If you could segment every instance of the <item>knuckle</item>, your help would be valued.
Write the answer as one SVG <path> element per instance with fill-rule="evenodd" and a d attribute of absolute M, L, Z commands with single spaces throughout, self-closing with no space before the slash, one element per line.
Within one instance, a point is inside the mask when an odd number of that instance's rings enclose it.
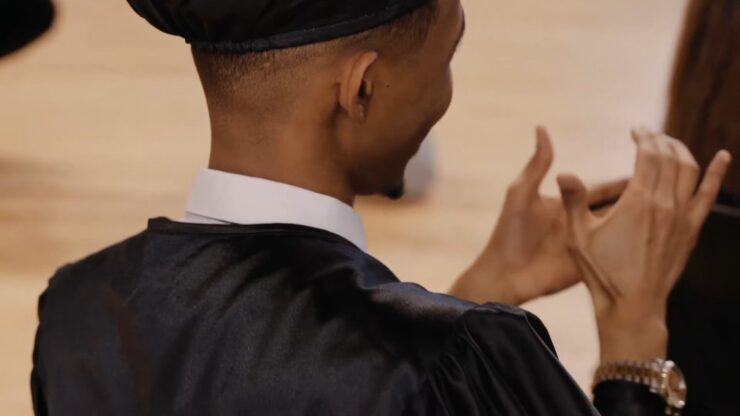
<path fill-rule="evenodd" d="M 659 135 L 656 141 L 658 145 L 661 149 L 668 150 L 671 145 L 670 144 L 670 140 L 667 136 Z"/>
<path fill-rule="evenodd" d="M 520 192 L 521 187 L 522 185 L 522 181 L 521 179 L 517 179 L 507 187 L 506 193 L 508 197 L 512 197 L 517 196 Z"/>
<path fill-rule="evenodd" d="M 653 208 L 659 216 L 659 218 L 664 217 L 673 217 L 676 211 L 675 205 L 673 202 L 661 197 L 651 197 L 651 204 Z"/>
<path fill-rule="evenodd" d="M 671 138 L 663 134 L 656 134 L 655 140 L 658 145 L 663 147 L 667 147 L 668 143 L 670 142 Z"/>
<path fill-rule="evenodd" d="M 706 177 L 707 175 L 707 180 L 712 181 L 718 182 L 722 181 L 726 173 L 726 172 L 722 166 L 716 165 L 711 168 L 708 171 Z"/>
<path fill-rule="evenodd" d="M 676 155 L 672 153 L 670 153 L 665 155 L 663 160 L 662 163 L 671 167 L 671 168 L 676 167 L 678 166 L 680 162 L 680 158 Z"/>
<path fill-rule="evenodd" d="M 641 201 L 645 201 L 652 202 L 654 196 L 651 191 L 644 186 L 638 185 L 633 188 L 631 192 L 637 200 Z"/>
<path fill-rule="evenodd" d="M 675 140 L 677 139 L 664 132 L 662 132 L 661 135 L 663 137 L 667 140 Z"/>
<path fill-rule="evenodd" d="M 667 159 L 673 161 L 678 161 L 680 158 L 678 152 L 676 148 L 671 141 L 665 140 L 667 141 L 663 141 L 660 147 L 663 155 Z"/>
<path fill-rule="evenodd" d="M 694 160 L 689 160 L 683 159 L 681 162 L 681 167 L 693 173 L 698 173 L 700 169 L 699 164 Z"/>
<path fill-rule="evenodd" d="M 671 163 L 676 166 L 678 166 L 682 164 L 683 163 L 683 159 L 680 155 L 673 153 L 668 158 Z"/>
<path fill-rule="evenodd" d="M 655 210 L 661 218 L 667 219 L 671 219 L 675 217 L 676 213 L 676 208 L 672 205 L 664 202 L 660 202 L 655 206 Z"/>
<path fill-rule="evenodd" d="M 645 160 L 651 163 L 656 163 L 660 160 L 661 156 L 659 152 L 653 149 L 643 149 L 643 156 Z"/>
<path fill-rule="evenodd" d="M 695 199 L 699 201 L 709 201 L 714 199 L 713 194 L 714 196 L 713 187 L 709 186 L 708 187 L 705 183 L 705 186 L 700 187 L 696 194 Z"/>
<path fill-rule="evenodd" d="M 683 141 L 673 138 L 671 138 L 671 143 L 677 151 L 688 155 L 692 155 L 691 154 L 686 145 Z"/>
<path fill-rule="evenodd" d="M 651 189 L 653 185 L 652 181 L 635 181 L 630 187 L 634 194 L 640 197 L 649 197 L 653 195 Z M 652 176 L 651 179 L 655 179 Z"/>
<path fill-rule="evenodd" d="M 684 147 L 683 143 L 679 140 L 675 138 L 668 136 L 666 136 L 668 142 L 674 149 L 678 150 L 679 148 Z"/>

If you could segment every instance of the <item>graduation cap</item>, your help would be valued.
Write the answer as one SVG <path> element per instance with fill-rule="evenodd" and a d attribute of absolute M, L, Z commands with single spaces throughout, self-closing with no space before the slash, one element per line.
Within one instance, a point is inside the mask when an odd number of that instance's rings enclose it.
<path fill-rule="evenodd" d="M 127 0 L 136 12 L 161 31 L 182 37 L 197 50 L 230 53 L 256 52 L 293 47 L 340 38 L 372 29 L 400 17 L 429 2 L 431 0 Z"/>
<path fill-rule="evenodd" d="M 0 56 L 3 56 L 21 48 L 36 38 L 50 27 L 54 16 L 54 9 L 52 3 L 48 0 L 0 0 Z"/>

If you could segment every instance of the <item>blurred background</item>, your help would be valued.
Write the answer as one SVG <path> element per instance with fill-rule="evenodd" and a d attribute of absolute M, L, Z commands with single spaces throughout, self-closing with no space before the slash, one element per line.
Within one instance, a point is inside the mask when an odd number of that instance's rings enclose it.
<path fill-rule="evenodd" d="M 158 216 L 180 218 L 193 176 L 207 161 L 209 132 L 205 105 L 187 47 L 182 40 L 158 33 L 132 12 L 124 0 L 58 0 L 58 19 L 51 31 L 31 47 L 0 61 L 0 369 L 0 414 L 31 415 L 29 384 L 37 299 L 55 269 L 142 230 L 148 218 Z M 576 172 L 592 183 L 628 175 L 634 158 L 628 129 L 639 126 L 661 127 L 670 68 L 685 4 L 685 0 L 615 1 L 464 0 L 469 28 L 454 66 L 456 87 L 452 108 L 436 129 L 437 178 L 430 193 L 420 201 L 393 203 L 370 198 L 359 203 L 370 239 L 370 252 L 390 266 L 402 280 L 417 282 L 434 291 L 444 291 L 485 245 L 494 224 L 507 186 L 534 150 L 534 125 L 548 126 L 556 144 L 555 172 Z M 525 306 L 542 317 L 550 330 L 562 360 L 583 387 L 588 389 L 597 354 L 595 326 L 585 288 L 579 287 Z M 554 194 L 556 188 L 551 174 L 544 191 Z"/>

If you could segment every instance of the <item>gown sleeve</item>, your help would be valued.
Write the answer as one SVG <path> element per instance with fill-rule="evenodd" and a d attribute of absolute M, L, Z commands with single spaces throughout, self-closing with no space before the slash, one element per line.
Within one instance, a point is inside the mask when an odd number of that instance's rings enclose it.
<path fill-rule="evenodd" d="M 446 416 L 491 415 L 550 415 L 659 416 L 665 413 L 665 404 L 662 399 L 641 385 L 623 382 L 604 383 L 595 390 L 595 407 L 559 361 L 546 328 L 537 317 L 521 309 L 499 304 L 488 304 L 469 310 L 460 318 L 457 330 L 437 361 L 432 366 L 429 373 L 431 390 L 441 414 Z"/>
<path fill-rule="evenodd" d="M 47 411 L 40 379 L 36 369 L 34 368 L 31 375 L 31 387 L 32 399 L 34 414 L 37 416 L 45 416 L 48 414 Z"/>
<path fill-rule="evenodd" d="M 39 337 L 37 329 L 37 333 L 32 357 L 33 363 L 33 368 L 31 374 L 30 384 L 32 401 L 34 413 L 37 416 L 46 416 L 48 413 L 46 402 L 43 390 L 43 385 L 40 373 L 40 367 L 38 349 L 38 339 Z M 41 318 L 41 312 L 44 304 L 45 294 L 42 294 L 39 299 L 38 306 L 38 311 L 39 321 Z"/>

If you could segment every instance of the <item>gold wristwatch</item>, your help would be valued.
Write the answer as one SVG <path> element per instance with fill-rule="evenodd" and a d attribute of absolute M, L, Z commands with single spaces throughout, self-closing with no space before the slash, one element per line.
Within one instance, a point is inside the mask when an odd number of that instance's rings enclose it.
<path fill-rule="evenodd" d="M 660 359 L 648 361 L 614 361 L 603 364 L 596 370 L 593 387 L 605 381 L 625 381 L 645 385 L 650 391 L 663 397 L 667 404 L 666 415 L 675 416 L 680 416 L 686 403 L 687 387 L 683 375 L 677 365 L 672 361 Z"/>

